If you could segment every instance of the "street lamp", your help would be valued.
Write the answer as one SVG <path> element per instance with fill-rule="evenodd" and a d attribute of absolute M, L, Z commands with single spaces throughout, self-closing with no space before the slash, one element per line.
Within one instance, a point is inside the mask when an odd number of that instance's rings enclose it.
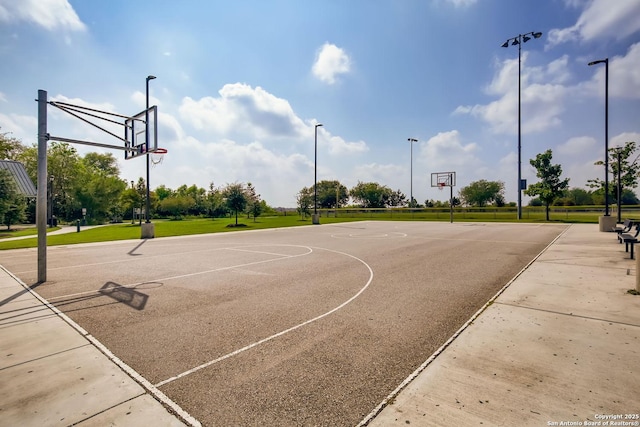
<path fill-rule="evenodd" d="M 48 202 L 49 210 L 49 215 L 50 227 L 54 227 L 53 212 L 54 184 L 54 176 L 50 174 L 49 181 L 49 204 Z"/>
<path fill-rule="evenodd" d="M 150 177 L 149 142 L 149 99 L 149 81 L 157 78 L 152 75 L 146 76 L 146 101 L 145 124 L 145 139 L 146 161 L 146 219 L 145 223 L 150 223 L 150 186 L 149 181 Z"/>
<path fill-rule="evenodd" d="M 413 165 L 412 156 L 412 152 L 413 142 L 417 142 L 417 139 L 413 138 L 408 138 L 408 140 L 410 144 L 410 173 L 410 197 L 409 208 L 413 207 L 413 201 L 412 182 L 412 163 Z"/>
<path fill-rule="evenodd" d="M 606 64 L 605 65 L 605 216 L 610 216 L 609 209 L 609 181 L 608 176 L 609 166 L 608 157 L 609 159 L 608 150 L 608 83 L 608 58 L 604 58 L 606 59 L 593 61 L 587 64 L 590 66 L 602 63 Z"/>
<path fill-rule="evenodd" d="M 314 127 L 315 138 L 314 139 L 314 198 L 314 214 L 312 220 L 312 224 L 319 224 L 319 218 L 317 212 L 317 132 L 317 128 L 324 125 L 320 123 L 316 123 Z"/>
<path fill-rule="evenodd" d="M 131 224 L 134 224 L 135 222 L 135 203 L 134 206 L 132 208 L 132 219 Z M 131 185 L 131 189 L 134 190 L 134 181 L 132 180 L 130 181 Z"/>
<path fill-rule="evenodd" d="M 522 199 L 521 192 L 523 188 L 521 169 L 521 48 L 522 44 L 530 40 L 531 36 L 536 39 L 540 38 L 543 34 L 540 32 L 531 32 L 524 34 L 519 34 L 518 36 L 508 39 L 501 46 L 506 48 L 510 45 L 518 45 L 518 124 L 518 181 L 517 186 L 518 192 L 517 215 L 519 221 L 522 217 Z"/>

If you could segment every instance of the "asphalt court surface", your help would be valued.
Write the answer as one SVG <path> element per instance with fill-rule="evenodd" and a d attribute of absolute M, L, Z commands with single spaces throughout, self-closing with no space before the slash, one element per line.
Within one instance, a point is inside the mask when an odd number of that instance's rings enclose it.
<path fill-rule="evenodd" d="M 475 313 L 567 227 L 547 224 L 498 224 L 367 221 L 352 223 L 68 246 L 48 248 L 48 281 L 34 289 L 205 426 L 220 425 L 356 425 L 466 322 Z M 36 249 L 3 251 L 1 264 L 29 285 L 36 283 Z"/>

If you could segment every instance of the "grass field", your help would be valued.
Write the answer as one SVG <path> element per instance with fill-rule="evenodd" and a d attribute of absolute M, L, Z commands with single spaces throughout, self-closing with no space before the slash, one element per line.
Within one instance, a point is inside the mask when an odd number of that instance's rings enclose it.
<path fill-rule="evenodd" d="M 311 218 L 302 219 L 298 214 L 261 217 L 255 219 L 239 218 L 239 227 L 234 227 L 235 219 L 231 218 L 170 220 L 154 220 L 156 237 L 162 237 L 272 228 L 311 225 Z M 448 209 L 433 208 L 425 209 L 357 209 L 344 208 L 336 210 L 319 210 L 321 224 L 367 220 L 420 221 L 450 221 L 450 213 Z M 141 235 L 139 224 L 122 223 L 88 229 L 70 233 L 47 236 L 47 246 L 133 239 L 139 239 Z M 544 209 L 523 209 L 522 220 L 518 221 L 515 208 L 457 208 L 453 215 L 453 222 L 546 222 Z M 0 250 L 37 247 L 37 230 L 34 226 L 14 231 L 0 231 Z M 573 208 L 553 209 L 550 215 L 550 222 L 581 223 L 598 223 L 598 217 L 603 214 L 597 209 Z M 4 241 L 4 238 L 33 235 L 34 238 Z M 49 232 L 58 229 L 53 227 Z"/>
<path fill-rule="evenodd" d="M 234 227 L 235 219 L 224 218 L 210 219 L 194 219 L 177 221 L 165 220 L 154 220 L 156 237 L 163 237 L 236 231 L 311 225 L 311 218 L 303 219 L 296 215 L 288 216 L 258 217 L 255 222 L 251 219 L 244 218 L 238 221 L 240 226 Z M 47 236 L 47 246 L 133 239 L 140 239 L 141 231 L 139 224 L 122 223 L 86 229 L 81 227 L 81 231 Z M 12 232 L 0 232 L 0 250 L 37 247 L 37 231 L 35 227 Z M 322 218 L 322 223 L 331 223 L 363 220 L 361 218 L 335 218 Z M 4 238 L 25 236 L 33 234 L 34 238 L 17 240 L 3 241 Z"/>

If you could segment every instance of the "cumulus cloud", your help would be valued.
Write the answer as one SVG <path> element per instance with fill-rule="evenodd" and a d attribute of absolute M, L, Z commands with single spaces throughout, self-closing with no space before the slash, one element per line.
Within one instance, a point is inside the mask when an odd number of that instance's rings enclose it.
<path fill-rule="evenodd" d="M 219 92 L 220 97 L 204 97 L 199 100 L 195 100 L 189 97 L 184 98 L 179 109 L 181 119 L 188 123 L 198 130 L 208 130 L 222 134 L 228 134 L 232 132 L 246 132 L 255 137 L 260 138 L 269 137 L 273 138 L 282 137 L 298 138 L 308 133 L 308 126 L 295 113 L 287 100 L 276 97 L 260 87 L 255 88 L 243 83 L 225 84 Z"/>
<path fill-rule="evenodd" d="M 80 19 L 71 5 L 67 0 L 0 0 L 0 21 L 6 22 L 21 21 L 25 21 L 34 23 L 50 31 L 62 29 L 73 31 L 83 31 L 87 28 Z"/>
<path fill-rule="evenodd" d="M 295 141 L 313 141 L 316 121 L 312 120 L 304 120 L 297 116 L 288 101 L 274 95 L 259 87 L 254 88 L 242 83 L 226 84 L 219 92 L 220 97 L 206 97 L 196 100 L 188 97 L 184 98 L 179 109 L 181 119 L 197 130 L 209 131 L 227 138 L 237 135 L 265 141 L 281 139 L 289 139 Z M 332 135 L 325 127 L 318 128 L 318 145 L 327 147 L 330 154 L 339 155 L 364 152 L 369 149 L 364 141 L 349 142 L 338 136 Z"/>
<path fill-rule="evenodd" d="M 603 37 L 620 40 L 640 30 L 640 2 L 633 0 L 620 0 L 613 2 L 609 0 L 595 0 L 588 2 L 570 2 L 569 6 L 583 5 L 584 9 L 574 26 L 549 31 L 548 39 L 548 46 L 552 47 L 562 43 L 576 41 L 589 41 Z"/>
<path fill-rule="evenodd" d="M 525 52 L 522 56 L 521 90 L 522 126 L 522 132 L 540 132 L 559 125 L 561 123 L 558 117 L 564 110 L 564 101 L 570 89 L 561 83 L 567 81 L 570 76 L 567 67 L 568 59 L 564 57 L 552 62 L 545 67 L 525 67 L 529 53 Z M 494 133 L 503 134 L 512 134 L 517 132 L 517 126 L 518 100 L 518 59 L 504 60 L 491 83 L 484 89 L 487 94 L 497 96 L 498 99 L 487 104 L 478 104 L 471 106 L 458 106 L 453 114 L 470 114 L 488 123 Z"/>
<path fill-rule="evenodd" d="M 365 152 L 369 150 L 367 144 L 363 141 L 349 142 L 338 136 L 333 136 L 323 128 L 320 128 L 319 135 L 319 145 L 326 145 L 330 154 L 335 155 L 340 155 Z"/>
<path fill-rule="evenodd" d="M 635 99 L 640 98 L 640 74 L 638 71 L 640 68 L 640 43 L 636 43 L 630 47 L 625 56 L 617 56 L 609 59 L 610 72 L 615 69 L 615 78 L 609 78 L 609 86 L 610 96 L 615 97 Z M 591 81 L 587 83 L 587 93 L 593 94 L 602 97 L 605 89 L 605 66 L 601 63 L 594 72 L 594 76 Z"/>
<path fill-rule="evenodd" d="M 351 60 L 344 50 L 333 44 L 325 43 L 317 52 L 315 61 L 312 67 L 313 75 L 320 80 L 328 84 L 334 84 L 338 75 L 350 72 L 351 66 Z"/>

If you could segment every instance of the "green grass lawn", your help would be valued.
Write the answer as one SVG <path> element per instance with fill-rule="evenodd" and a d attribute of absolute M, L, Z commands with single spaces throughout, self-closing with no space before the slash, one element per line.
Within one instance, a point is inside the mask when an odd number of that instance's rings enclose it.
<path fill-rule="evenodd" d="M 166 220 L 154 220 L 155 228 L 155 237 L 159 238 L 163 237 L 273 228 L 311 225 L 311 218 L 302 219 L 299 215 L 259 217 L 255 220 L 239 217 L 238 222 L 240 226 L 235 227 L 235 218 L 197 219 L 187 219 L 178 221 Z M 324 212 L 320 219 L 321 224 L 369 220 L 416 221 L 433 221 L 448 222 L 450 218 L 449 210 L 418 210 L 414 212 L 406 210 L 376 210 L 340 209 L 336 218 L 334 211 Z M 138 224 L 123 223 L 109 225 L 58 235 L 50 235 L 46 238 L 48 246 L 134 239 L 141 239 L 141 230 Z M 518 221 L 514 212 L 493 209 L 481 210 L 466 209 L 454 212 L 454 222 L 523 222 L 546 223 L 544 212 L 524 210 L 522 220 Z M 32 227 L 11 232 L 0 232 L 0 250 L 37 247 L 37 229 Z M 599 214 L 595 212 L 582 212 L 569 210 L 552 212 L 549 222 L 580 223 L 597 223 Z M 7 237 L 27 236 L 32 234 L 35 238 L 7 241 L 2 240 Z"/>
<path fill-rule="evenodd" d="M 165 220 L 154 220 L 156 238 L 175 236 L 264 229 L 270 228 L 291 227 L 311 224 L 311 218 L 303 220 L 299 216 L 291 215 L 288 216 L 259 217 L 254 221 L 245 217 L 238 220 L 239 226 L 235 228 L 235 219 L 223 218 L 209 219 L 194 219 L 177 221 Z M 103 226 L 64 234 L 50 235 L 46 239 L 49 246 L 134 239 L 141 239 L 141 227 L 137 224 L 124 223 Z M 33 235 L 35 238 L 7 241 L 0 240 L 0 250 L 37 247 L 37 231 L 35 227 L 26 230 L 11 233 L 4 237 L 16 237 L 24 235 Z M 331 223 L 353 221 L 359 221 L 363 218 L 326 218 L 322 217 L 320 222 L 324 224 Z"/>

